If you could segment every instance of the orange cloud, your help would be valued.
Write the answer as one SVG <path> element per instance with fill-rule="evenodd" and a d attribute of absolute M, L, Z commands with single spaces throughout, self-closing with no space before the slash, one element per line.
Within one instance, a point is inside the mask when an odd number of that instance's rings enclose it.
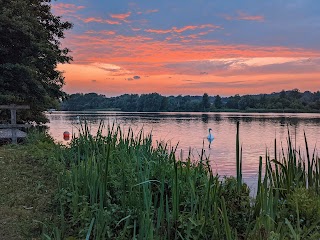
<path fill-rule="evenodd" d="M 320 89 L 320 68 L 320 52 L 312 49 L 294 48 L 279 46 L 258 46 L 233 44 L 225 45 L 213 40 L 205 40 L 187 36 L 171 36 L 171 40 L 160 41 L 143 35 L 128 36 L 115 34 L 106 31 L 89 31 L 84 35 L 69 35 L 63 43 L 73 51 L 74 63 L 70 65 L 60 65 L 58 69 L 65 72 L 66 81 L 65 92 L 85 92 L 92 91 L 112 95 L 118 95 L 124 93 L 140 93 L 159 92 L 163 94 L 203 94 L 203 92 L 212 91 L 211 94 L 222 94 L 226 95 L 278 91 L 282 89 L 290 89 L 297 87 L 301 90 L 312 90 Z M 126 81 L 134 76 L 143 76 L 137 81 Z M 92 79 L 97 80 L 93 85 Z M 195 81 L 183 81 L 187 79 Z"/>
<path fill-rule="evenodd" d="M 266 93 L 277 92 L 283 89 L 290 89 L 297 88 L 303 91 L 307 90 L 316 91 L 320 88 L 320 83 L 316 79 L 320 78 L 320 73 L 316 73 L 310 74 L 306 73 L 302 75 L 286 74 L 278 74 L 268 75 L 260 74 L 252 76 L 247 76 L 243 77 L 239 76 L 222 77 L 212 76 L 208 75 L 200 79 L 189 81 L 182 82 L 180 86 L 180 92 L 182 88 L 184 92 L 188 92 L 193 91 L 200 95 L 207 91 L 209 95 L 214 95 L 222 93 L 224 95 L 233 95 L 237 93 L 242 94 L 249 94 Z"/>
<path fill-rule="evenodd" d="M 185 74 L 175 75 L 162 74 L 152 75 L 144 75 L 137 81 L 127 81 L 133 77 L 134 73 L 120 76 L 114 76 L 106 75 L 106 72 L 91 65 L 91 66 L 73 64 L 69 65 L 58 66 L 60 70 L 64 71 L 68 83 L 64 86 L 64 90 L 70 93 L 81 92 L 95 92 L 105 94 L 109 96 L 119 95 L 125 93 L 136 93 L 140 94 L 145 93 L 158 92 L 165 95 L 176 95 L 183 94 L 202 95 L 205 91 L 210 95 L 233 95 L 237 93 L 242 94 L 270 93 L 284 89 L 289 89 L 298 88 L 302 91 L 306 90 L 317 91 L 320 87 L 320 81 L 316 80 L 320 78 L 320 73 L 298 75 L 292 74 L 278 74 L 268 75 L 260 74 L 252 76 L 223 76 L 203 75 L 200 77 L 190 76 Z M 92 79 L 96 80 L 93 84 Z"/>
<path fill-rule="evenodd" d="M 247 58 L 237 57 L 235 58 L 224 58 L 203 60 L 183 61 L 175 63 L 170 63 L 165 65 L 166 68 L 171 70 L 190 75 L 201 75 L 201 72 L 217 76 L 241 76 L 279 74 L 289 74 L 287 73 L 295 74 L 316 73 L 320 73 L 320 58 L 314 58 L 290 57 L 286 58 L 282 57 L 255 57 Z"/>
<path fill-rule="evenodd" d="M 111 37 L 105 36 L 78 35 L 69 36 L 65 41 L 66 45 L 70 47 L 73 52 L 75 61 L 80 62 L 85 62 L 89 61 L 96 62 L 103 62 L 107 59 L 114 63 L 136 63 L 140 62 L 151 63 L 159 62 L 157 63 L 175 62 L 195 60 L 203 60 L 217 58 L 230 58 L 241 57 L 245 58 L 260 57 L 313 57 L 320 56 L 320 52 L 301 48 L 290 48 L 278 46 L 261 46 L 239 45 L 223 45 L 215 41 L 195 39 L 188 44 L 177 43 L 165 41 L 155 40 L 152 38 L 141 35 L 132 36 L 116 35 Z M 88 44 L 95 46 L 96 52 L 92 51 L 92 49 L 88 49 Z"/>

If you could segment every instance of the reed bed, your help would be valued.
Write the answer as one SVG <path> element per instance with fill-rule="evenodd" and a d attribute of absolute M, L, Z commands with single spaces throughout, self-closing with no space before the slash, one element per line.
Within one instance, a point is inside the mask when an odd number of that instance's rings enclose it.
<path fill-rule="evenodd" d="M 191 161 L 191 154 L 185 159 L 177 159 L 174 148 L 170 147 L 164 143 L 152 144 L 152 136 L 141 131 L 136 134 L 130 129 L 126 132 L 114 124 L 105 126 L 101 123 L 96 135 L 91 135 L 87 124 L 82 126 L 79 137 L 73 139 L 69 147 L 62 151 L 60 158 L 65 167 L 59 176 L 59 192 L 57 196 L 57 205 L 59 220 L 44 237 L 50 239 L 196 239 L 320 239 L 320 205 L 319 188 L 320 180 L 320 159 L 314 152 L 310 156 L 306 137 L 306 157 L 298 150 L 294 149 L 288 133 L 288 150 L 283 149 L 278 153 L 276 147 L 274 158 L 266 155 L 264 161 L 260 156 L 258 190 L 254 199 L 250 198 L 250 190 L 242 180 L 242 148 L 240 144 L 239 124 L 237 125 L 236 144 L 236 177 L 226 177 L 222 179 L 213 174 L 207 157 L 202 153 L 197 162 Z M 106 134 L 101 133 L 106 130 Z"/>

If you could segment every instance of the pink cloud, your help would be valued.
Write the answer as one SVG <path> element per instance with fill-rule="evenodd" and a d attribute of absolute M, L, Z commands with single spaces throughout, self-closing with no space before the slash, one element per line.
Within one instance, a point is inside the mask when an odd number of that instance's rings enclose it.
<path fill-rule="evenodd" d="M 117 33 L 114 31 L 106 31 L 108 30 L 96 31 L 90 30 L 84 33 L 87 34 L 91 34 L 106 35 L 114 35 Z"/>
<path fill-rule="evenodd" d="M 212 40 L 203 40 L 196 37 L 198 36 L 180 36 L 179 42 L 168 42 L 171 40 L 162 41 L 154 39 L 141 35 L 132 36 L 118 35 L 87 34 L 85 35 L 77 35 L 69 38 L 68 46 L 74 50 L 74 59 L 76 63 L 109 62 L 117 65 L 134 72 L 143 72 L 146 74 L 158 74 L 162 73 L 175 74 L 180 70 L 185 73 L 185 69 L 198 69 L 195 73 L 202 72 L 207 68 L 229 65 L 235 66 L 239 68 L 244 65 L 242 58 L 261 58 L 268 59 L 272 57 L 320 57 L 320 52 L 312 50 L 295 48 L 289 48 L 278 46 L 224 45 Z M 245 69 L 255 69 L 263 72 L 267 68 L 274 73 L 279 64 L 274 66 L 262 67 L 251 67 Z M 240 74 L 238 69 L 228 69 L 228 74 Z M 226 59 L 222 61 L 217 60 L 208 62 L 208 59 Z M 247 70 L 243 69 L 241 73 L 250 73 Z M 226 73 L 218 71 L 219 75 L 226 75 Z M 179 64 L 186 62 L 192 63 L 191 66 L 186 64 Z M 95 47 L 88 49 L 88 44 Z M 231 60 L 225 58 L 232 58 Z"/>
<path fill-rule="evenodd" d="M 263 22 L 265 19 L 263 15 L 250 15 L 241 11 L 238 11 L 237 14 L 237 16 L 223 15 L 223 16 L 225 19 L 230 21 L 235 20 L 239 20 L 252 21 Z"/>
<path fill-rule="evenodd" d="M 110 14 L 111 18 L 114 18 L 120 20 L 124 20 L 128 18 L 131 14 L 131 12 L 127 12 L 129 13 L 117 14 Z"/>
<path fill-rule="evenodd" d="M 60 3 L 56 4 L 52 4 L 52 8 L 54 12 L 58 15 L 66 15 L 71 14 L 77 12 L 77 11 L 86 8 L 83 6 L 78 6 L 74 4 L 71 4 Z"/>
<path fill-rule="evenodd" d="M 146 12 L 147 14 L 151 13 L 155 13 L 159 11 L 158 9 L 150 9 L 152 10 L 147 10 Z"/>
<path fill-rule="evenodd" d="M 155 33 L 160 34 L 166 34 L 172 32 L 172 29 L 167 30 L 163 30 L 151 29 L 146 29 L 145 32 Z"/>
<path fill-rule="evenodd" d="M 260 21 L 260 22 L 265 20 L 264 17 L 265 16 L 259 15 L 249 15 L 243 12 L 239 11 L 238 14 L 238 19 L 241 20 L 256 21 Z"/>
<path fill-rule="evenodd" d="M 94 17 L 88 17 L 90 18 L 81 19 L 83 22 L 88 23 L 93 22 L 102 23 L 106 23 L 112 25 L 117 25 L 121 24 L 120 22 L 106 19 L 103 19 L 99 17 L 98 18 Z"/>
<path fill-rule="evenodd" d="M 181 28 L 174 27 L 170 29 L 165 30 L 157 29 L 146 29 L 145 32 L 155 33 L 159 34 L 176 33 L 181 33 L 188 30 L 194 30 L 199 29 L 210 28 L 217 29 L 222 27 L 216 25 L 210 24 L 204 24 L 199 26 L 193 25 L 185 26 Z"/>

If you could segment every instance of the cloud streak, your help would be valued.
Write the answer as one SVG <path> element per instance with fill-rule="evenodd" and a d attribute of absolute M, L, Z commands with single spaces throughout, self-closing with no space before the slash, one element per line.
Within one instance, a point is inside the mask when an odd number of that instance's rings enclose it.
<path fill-rule="evenodd" d="M 173 33 L 181 33 L 187 31 L 191 31 L 199 29 L 209 28 L 214 29 L 218 29 L 222 27 L 216 25 L 210 24 L 204 24 L 202 25 L 190 25 L 179 28 L 177 27 L 173 27 L 170 29 L 163 30 L 161 29 L 146 29 L 145 32 L 152 33 L 162 34 Z"/>
<path fill-rule="evenodd" d="M 115 31 L 111 31 L 110 29 L 110 31 L 106 30 L 98 31 L 90 30 L 86 32 L 85 33 L 85 34 L 100 35 L 115 35 L 116 33 Z"/>
<path fill-rule="evenodd" d="M 147 14 L 159 12 L 159 10 L 157 9 L 151 9 L 146 11 Z"/>
<path fill-rule="evenodd" d="M 222 65 L 227 67 L 229 64 L 248 65 L 248 59 L 269 58 L 274 61 L 281 58 L 313 58 L 320 57 L 320 51 L 311 50 L 300 48 L 291 48 L 276 46 L 261 46 L 239 45 L 225 45 L 212 41 L 198 39 L 194 39 L 190 44 L 186 44 L 179 42 L 160 41 L 151 37 L 142 35 L 128 36 L 116 34 L 110 34 L 111 32 L 97 32 L 91 31 L 90 34 L 71 36 L 68 42 L 71 49 L 78 49 L 74 54 L 74 58 L 76 62 L 110 62 L 127 65 L 126 68 L 138 68 L 138 71 L 148 72 L 148 69 L 163 66 L 167 68 L 171 64 L 184 64 L 187 68 L 191 69 L 197 66 L 203 66 L 203 69 L 198 69 L 194 72 L 207 72 L 207 64 L 210 68 Z M 88 43 L 93 47 L 88 50 Z M 210 59 L 217 59 L 216 61 L 209 62 Z M 227 59 L 223 61 L 218 61 L 218 59 Z M 171 65 L 173 69 L 178 66 Z"/>
<path fill-rule="evenodd" d="M 126 20 L 131 14 L 131 12 L 127 12 L 129 13 L 114 14 L 110 14 L 110 17 L 115 19 L 122 20 Z"/>
<path fill-rule="evenodd" d="M 225 19 L 230 21 L 235 20 L 241 20 L 250 21 L 261 22 L 265 21 L 265 17 L 262 15 L 250 15 L 244 12 L 240 11 L 239 10 L 235 16 L 228 15 L 224 15 L 224 17 Z"/>
<path fill-rule="evenodd" d="M 76 5 L 74 4 L 59 3 L 57 4 L 52 5 L 52 8 L 55 14 L 60 15 L 69 15 L 74 13 L 80 10 L 85 8 L 85 6 Z"/>
<path fill-rule="evenodd" d="M 290 74 L 320 73 L 320 58 L 310 58 L 294 57 L 290 58 L 276 57 L 256 57 L 252 58 L 228 58 L 193 61 L 191 61 L 169 64 L 164 67 L 173 71 L 176 70 L 180 73 L 191 75 L 205 75 L 202 73 L 218 76 L 233 76 L 256 75 L 262 74 L 266 75 L 275 74 L 285 74 L 292 73 Z"/>
<path fill-rule="evenodd" d="M 103 19 L 99 17 L 90 17 L 81 19 L 83 22 L 88 23 L 104 23 L 112 25 L 118 25 L 122 24 L 118 21 L 111 20 L 105 19 Z"/>

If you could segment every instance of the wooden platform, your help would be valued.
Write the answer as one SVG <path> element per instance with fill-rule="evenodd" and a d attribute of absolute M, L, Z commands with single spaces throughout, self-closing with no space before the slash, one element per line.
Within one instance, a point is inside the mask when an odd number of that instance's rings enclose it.
<path fill-rule="evenodd" d="M 11 139 L 12 137 L 12 129 L 0 129 L 0 139 Z M 16 129 L 17 138 L 24 138 L 28 135 L 26 133 L 20 130 Z"/>

